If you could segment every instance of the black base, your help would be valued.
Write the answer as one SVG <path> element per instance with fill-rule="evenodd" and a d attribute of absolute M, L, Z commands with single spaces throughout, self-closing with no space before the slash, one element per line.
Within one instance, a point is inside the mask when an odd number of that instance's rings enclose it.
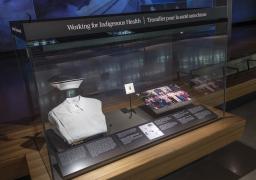
<path fill-rule="evenodd" d="M 204 106 L 189 105 L 181 109 L 170 112 L 158 118 L 150 116 L 139 108 L 135 109 L 136 113 L 130 121 L 138 119 L 149 118 L 149 122 L 139 124 L 139 120 L 137 125 L 124 130 L 118 131 L 104 137 L 97 137 L 79 145 L 71 147 L 69 145 L 56 147 L 60 145 L 59 140 L 57 141 L 56 137 L 50 139 L 49 143 L 50 153 L 56 159 L 55 167 L 64 179 L 69 179 L 109 163 L 121 158 L 149 147 L 192 130 L 215 121 L 218 119 L 217 115 L 212 112 Z M 123 118 L 130 115 L 129 114 L 121 114 Z M 149 128 L 150 130 L 145 132 L 145 128 Z M 107 121 L 109 116 L 106 114 Z M 55 150 L 61 150 L 59 152 Z"/>

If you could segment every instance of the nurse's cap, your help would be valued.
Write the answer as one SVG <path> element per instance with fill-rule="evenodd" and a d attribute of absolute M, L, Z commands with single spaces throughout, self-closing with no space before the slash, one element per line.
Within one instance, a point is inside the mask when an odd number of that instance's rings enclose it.
<path fill-rule="evenodd" d="M 78 89 L 83 81 L 85 79 L 83 78 L 79 78 L 76 76 L 56 75 L 58 76 L 55 76 L 50 79 L 49 80 L 50 85 L 55 88 L 59 89 L 61 91 L 69 90 L 74 89 Z"/>

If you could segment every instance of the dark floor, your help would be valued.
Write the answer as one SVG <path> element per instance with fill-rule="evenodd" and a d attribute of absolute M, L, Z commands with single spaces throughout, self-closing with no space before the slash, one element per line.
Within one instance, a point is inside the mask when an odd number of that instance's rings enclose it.
<path fill-rule="evenodd" d="M 31 177 L 30 176 L 26 176 L 21 178 L 15 179 L 18 180 L 31 180 Z"/>
<path fill-rule="evenodd" d="M 240 107 L 233 110 L 231 112 L 247 119 L 246 129 L 240 141 L 245 144 L 255 149 L 256 149 L 256 100 L 249 102 Z"/>
<path fill-rule="evenodd" d="M 256 118 L 256 99 L 235 109 L 231 111 L 233 113 L 247 119 L 247 123 L 245 131 L 242 137 L 239 141 L 233 143 L 216 152 L 213 153 L 208 156 L 185 167 L 165 177 L 161 178 L 163 180 L 227 180 L 256 180 Z"/>

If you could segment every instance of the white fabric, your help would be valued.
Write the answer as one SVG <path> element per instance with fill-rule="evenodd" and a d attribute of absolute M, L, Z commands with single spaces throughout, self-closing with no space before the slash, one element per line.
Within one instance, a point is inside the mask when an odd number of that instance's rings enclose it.
<path fill-rule="evenodd" d="M 78 96 L 74 98 L 68 98 L 62 103 L 49 112 L 49 120 L 56 128 L 62 137 L 70 144 L 75 144 L 80 141 L 92 136 L 103 133 L 107 132 L 107 127 L 105 117 L 102 111 L 102 104 L 100 100 L 89 98 L 85 98 L 81 96 Z"/>
<path fill-rule="evenodd" d="M 53 83 L 55 82 L 51 83 L 51 87 L 52 86 L 60 90 L 61 91 L 72 89 L 78 89 L 83 81 L 84 80 L 75 80 L 71 81 L 63 82 Z"/>

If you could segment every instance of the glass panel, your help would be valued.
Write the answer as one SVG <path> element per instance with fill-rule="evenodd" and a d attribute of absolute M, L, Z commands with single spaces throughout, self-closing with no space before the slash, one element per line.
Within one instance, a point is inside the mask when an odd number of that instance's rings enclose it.
<path fill-rule="evenodd" d="M 223 105 L 225 84 L 224 71 L 227 55 L 227 35 L 218 35 L 215 26 L 197 26 L 189 28 L 189 32 L 182 29 L 167 33 L 158 32 L 157 36 L 150 38 L 142 38 L 131 41 L 105 44 L 100 46 L 88 47 L 88 41 L 80 41 L 81 47 L 73 48 L 72 43 L 62 46 L 63 50 L 58 49 L 58 43 L 45 47 L 34 47 L 28 48 L 34 68 L 34 73 L 38 91 L 41 116 L 43 122 L 54 174 L 68 178 L 74 177 L 74 173 L 87 171 L 87 169 L 103 163 L 107 160 L 115 159 L 122 155 L 155 142 L 162 138 L 168 138 L 192 127 L 196 127 L 220 118 L 223 114 L 216 114 L 209 109 L 216 106 Z M 134 83 L 135 92 L 130 95 L 126 94 L 124 84 Z M 128 86 L 127 90 L 132 92 L 133 86 Z M 150 135 L 149 128 L 155 133 Z M 91 39 L 90 44 L 96 43 Z"/>

